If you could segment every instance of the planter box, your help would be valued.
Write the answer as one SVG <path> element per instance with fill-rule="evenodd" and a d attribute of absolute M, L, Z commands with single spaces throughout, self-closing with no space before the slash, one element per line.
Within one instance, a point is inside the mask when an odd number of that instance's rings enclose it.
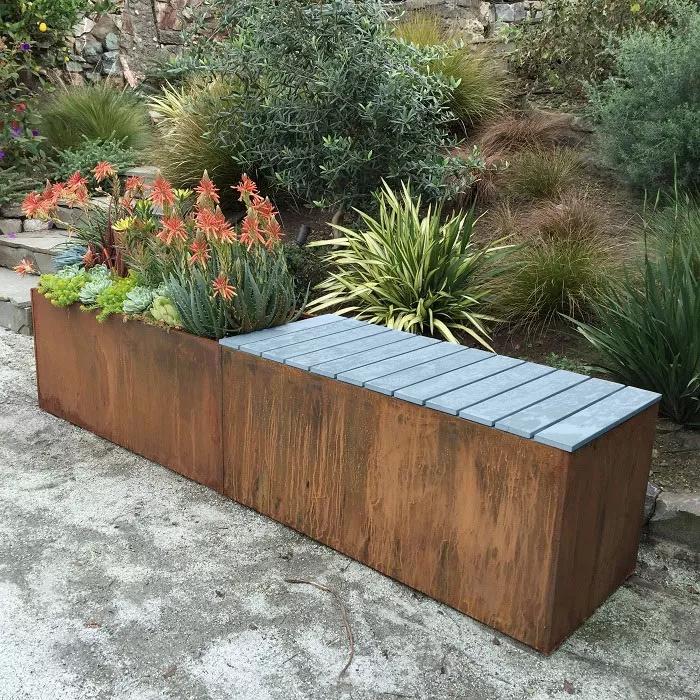
<path fill-rule="evenodd" d="M 346 554 L 547 654 L 556 648 L 634 571 L 657 411 L 657 395 L 474 350 L 470 350 L 334 317 L 321 317 L 219 343 L 117 317 L 99 325 L 91 313 L 56 308 L 33 291 L 39 403 L 42 408 L 174 470 Z M 447 394 L 419 406 L 413 377 L 429 375 L 431 357 L 436 367 L 448 362 L 496 383 L 498 400 L 512 409 L 519 397 L 531 408 L 547 397 L 549 411 L 561 413 L 569 392 L 579 397 L 586 380 L 601 394 L 582 411 L 584 439 L 569 418 L 553 421 L 532 440 L 507 430 L 525 430 L 516 411 L 506 421 L 487 422 L 494 403 L 484 403 L 450 416 Z M 355 369 L 336 375 L 313 360 L 343 355 Z M 438 375 L 435 386 L 442 386 L 460 369 Z M 515 399 L 505 390 L 511 377 L 518 384 Z M 402 389 L 391 395 L 407 372 Z"/>
<path fill-rule="evenodd" d="M 223 481 L 221 439 L 221 413 L 222 389 L 219 345 L 214 341 L 177 331 L 169 331 L 137 321 L 127 321 L 115 316 L 102 323 L 96 322 L 94 314 L 81 311 L 78 304 L 66 309 L 56 308 L 34 289 L 32 293 L 39 406 L 44 410 L 218 491 L 222 491 Z"/>
<path fill-rule="evenodd" d="M 635 569 L 657 409 L 655 405 L 577 451 L 571 453 L 351 385 L 233 350 L 223 355 L 223 382 L 238 389 L 224 394 L 224 493 L 229 497 L 334 548 L 547 654 L 571 634 Z"/>

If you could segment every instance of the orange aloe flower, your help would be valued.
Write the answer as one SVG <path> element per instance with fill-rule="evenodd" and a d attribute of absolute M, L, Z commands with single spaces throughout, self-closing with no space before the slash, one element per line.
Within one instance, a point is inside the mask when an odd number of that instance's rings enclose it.
<path fill-rule="evenodd" d="M 30 192 L 25 197 L 21 205 L 22 212 L 29 218 L 34 218 L 42 207 L 42 199 L 38 192 Z"/>
<path fill-rule="evenodd" d="M 227 301 L 233 298 L 236 294 L 235 288 L 230 284 L 228 279 L 225 275 L 221 274 L 213 280 L 212 285 L 214 292 L 214 296 L 218 296 Z"/>
<path fill-rule="evenodd" d="M 92 172 L 93 172 L 95 179 L 98 183 L 103 181 L 109 177 L 116 175 L 116 171 L 110 163 L 106 161 L 100 161 L 95 167 Z"/>
<path fill-rule="evenodd" d="M 239 201 L 245 201 L 252 195 L 256 195 L 258 192 L 255 182 L 244 173 L 239 184 L 231 187 L 236 190 L 240 193 Z"/>
<path fill-rule="evenodd" d="M 259 199 L 252 204 L 252 208 L 255 210 L 256 214 L 265 219 L 270 219 L 275 216 L 277 212 L 275 210 L 273 205 L 268 198 L 263 199 Z"/>
<path fill-rule="evenodd" d="M 66 180 L 65 187 L 73 189 L 80 187 L 86 187 L 88 183 L 87 177 L 83 177 L 80 171 L 76 171 Z"/>
<path fill-rule="evenodd" d="M 265 244 L 267 248 L 272 248 L 274 244 L 278 242 L 281 238 L 282 230 L 278 220 L 273 217 L 267 223 L 266 229 L 267 239 Z"/>
<path fill-rule="evenodd" d="M 195 190 L 198 194 L 196 202 L 198 206 L 218 204 L 220 200 L 218 192 L 219 190 L 209 177 L 206 169 L 203 176 Z"/>
<path fill-rule="evenodd" d="M 257 216 L 253 213 L 249 213 L 245 218 L 241 227 L 240 242 L 247 246 L 249 250 L 254 244 L 258 243 L 265 244 L 265 238 L 260 228 Z"/>
<path fill-rule="evenodd" d="M 186 241 L 188 237 L 188 233 L 183 220 L 175 216 L 167 216 L 162 218 L 162 229 L 156 235 L 157 238 L 167 245 L 170 245 L 174 240 Z"/>
<path fill-rule="evenodd" d="M 154 181 L 150 197 L 152 204 L 163 206 L 168 205 L 172 206 L 175 201 L 175 196 L 171 184 L 163 178 L 159 176 Z"/>
<path fill-rule="evenodd" d="M 14 271 L 23 277 L 28 274 L 33 274 L 37 272 L 32 262 L 28 258 L 23 258 L 20 263 L 13 268 Z"/>
<path fill-rule="evenodd" d="M 198 263 L 205 264 L 210 257 L 208 245 L 205 240 L 196 240 L 190 245 L 189 249 L 191 254 L 187 262 L 191 265 Z"/>
<path fill-rule="evenodd" d="M 234 240 L 236 236 L 235 232 L 225 218 L 222 212 L 218 208 L 215 212 L 207 209 L 200 209 L 196 215 L 196 225 L 199 231 L 204 234 L 208 240 L 214 240 L 222 242 L 230 242 Z"/>
<path fill-rule="evenodd" d="M 145 189 L 145 184 L 142 178 L 137 176 L 131 176 L 126 179 L 125 188 L 125 194 L 127 193 L 132 195 L 137 194 L 142 194 Z"/>

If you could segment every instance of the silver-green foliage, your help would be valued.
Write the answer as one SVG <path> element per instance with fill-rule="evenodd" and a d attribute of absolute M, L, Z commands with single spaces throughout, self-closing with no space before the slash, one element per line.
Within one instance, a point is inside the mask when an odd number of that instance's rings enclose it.
<path fill-rule="evenodd" d="M 328 253 L 328 261 L 335 270 L 316 288 L 322 294 L 308 307 L 314 312 L 331 308 L 337 313 L 352 313 L 358 317 L 396 329 L 420 334 L 439 335 L 452 342 L 458 342 L 455 334 L 466 333 L 488 348 L 487 322 L 494 320 L 483 311 L 496 261 L 505 248 L 496 246 L 477 249 L 472 242 L 472 232 L 475 222 L 474 212 L 461 212 L 443 221 L 442 205 L 430 206 L 422 215 L 420 198 L 414 199 L 408 186 L 404 185 L 398 195 L 385 183 L 376 200 L 378 211 L 376 218 L 360 211 L 360 225 L 355 229 L 336 227 L 345 237 L 315 244 L 339 246 Z"/>
<path fill-rule="evenodd" d="M 127 292 L 123 307 L 124 313 L 132 315 L 146 313 L 151 306 L 153 302 L 155 294 L 154 290 L 143 286 L 138 286 Z"/>
<path fill-rule="evenodd" d="M 700 188 L 700 7 L 686 7 L 684 16 L 671 31 L 657 29 L 635 32 L 622 39 L 616 60 L 616 72 L 620 77 L 608 81 L 600 89 L 591 91 L 593 110 L 599 122 L 600 149 L 605 159 L 633 184 L 642 187 L 671 186 L 675 179 L 682 187 Z"/>
<path fill-rule="evenodd" d="M 304 204 L 329 207 L 341 204 L 366 204 L 383 179 L 395 184 L 410 178 L 416 190 L 434 199 L 444 194 L 448 188 L 459 189 L 459 175 L 469 172 L 462 161 L 449 156 L 446 149 L 451 143 L 447 126 L 455 117 L 447 108 L 453 83 L 428 67 L 444 55 L 440 47 L 423 48 L 394 39 L 380 0 L 330 0 L 322 3 L 294 0 L 278 3 L 267 0 L 247 0 L 231 37 L 212 51 L 209 67 L 236 78 L 238 95 L 221 111 L 220 133 L 233 158 L 249 173 L 255 172 L 265 185 Z"/>

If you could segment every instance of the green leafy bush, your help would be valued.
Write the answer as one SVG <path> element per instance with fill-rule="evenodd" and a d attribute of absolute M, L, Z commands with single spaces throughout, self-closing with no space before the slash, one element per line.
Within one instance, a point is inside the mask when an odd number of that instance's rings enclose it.
<path fill-rule="evenodd" d="M 502 178 L 505 191 L 512 197 L 519 199 L 542 199 L 555 197 L 574 185 L 580 179 L 582 172 L 581 162 L 576 153 L 570 150 L 562 149 L 545 150 L 540 149 L 520 151 L 510 162 L 508 168 L 503 171 Z"/>
<path fill-rule="evenodd" d="M 192 80 L 178 88 L 167 86 L 160 95 L 151 100 L 149 107 L 159 115 L 157 126 L 158 136 L 153 151 L 154 161 L 163 175 L 177 187 L 187 187 L 197 184 L 204 170 L 224 193 L 241 178 L 241 168 L 234 161 L 229 150 L 219 141 L 216 121 L 224 106 L 229 107 L 234 92 L 231 84 L 225 79 L 217 77 L 209 80 Z M 229 125 L 232 131 L 236 125 Z"/>
<path fill-rule="evenodd" d="M 613 291 L 596 306 L 597 322 L 593 325 L 579 324 L 578 329 L 602 356 L 602 366 L 623 382 L 662 393 L 661 409 L 663 413 L 678 423 L 700 424 L 700 274 L 700 232 L 696 228 L 695 235 L 687 235 L 667 241 L 644 261 L 642 281 L 630 274 L 619 289 Z"/>
<path fill-rule="evenodd" d="M 684 20 L 671 31 L 637 31 L 622 40 L 616 59 L 616 70 L 620 77 L 591 92 L 594 115 L 598 118 L 600 147 L 604 159 L 636 186 L 653 188 L 673 185 L 674 181 L 684 187 L 700 187 L 700 41 L 700 8 L 687 12 Z"/>
<path fill-rule="evenodd" d="M 39 181 L 31 176 L 25 174 L 16 167 L 11 167 L 7 168 L 0 168 L 0 207 L 16 203 L 20 201 L 26 193 L 32 190 L 39 185 Z"/>
<path fill-rule="evenodd" d="M 105 82 L 93 86 L 65 87 L 57 91 L 43 106 L 41 112 L 41 123 L 42 133 L 56 150 L 79 147 L 85 138 L 93 140 L 100 139 L 115 140 L 136 151 L 143 151 L 151 141 L 150 119 L 146 108 L 134 93 L 116 89 Z"/>
<path fill-rule="evenodd" d="M 123 140 L 109 139 L 90 139 L 84 136 L 82 142 L 77 146 L 60 151 L 53 160 L 53 171 L 55 179 L 67 179 L 76 171 L 84 173 L 88 179 L 89 188 L 93 190 L 97 188 L 98 184 L 92 173 L 93 168 L 101 161 L 109 162 L 118 174 L 122 174 L 137 162 L 138 156 L 134 150 L 125 146 Z"/>
<path fill-rule="evenodd" d="M 627 0 L 546 0 L 542 21 L 534 23 L 524 23 L 511 31 L 517 47 L 512 56 L 512 65 L 531 78 L 541 80 L 557 89 L 582 96 L 585 82 L 598 83 L 615 73 L 615 51 L 621 39 L 634 29 L 666 25 L 675 21 L 679 14 L 690 6 L 693 0 L 641 0 L 634 2 Z"/>
<path fill-rule="evenodd" d="M 476 250 L 471 239 L 475 219 L 473 212 L 459 213 L 443 222 L 442 206 L 431 207 L 421 216 L 421 198 L 414 200 L 408 187 L 404 185 L 398 197 L 386 183 L 377 198 L 378 217 L 361 212 L 361 226 L 358 230 L 337 226 L 344 238 L 316 243 L 311 245 L 338 245 L 327 256 L 329 263 L 334 266 L 327 279 L 316 288 L 323 294 L 309 305 L 310 310 L 316 312 L 330 308 L 341 314 L 347 313 L 400 330 L 421 334 L 438 335 L 452 342 L 458 342 L 455 334 L 465 333 L 488 348 L 487 322 L 493 320 L 482 311 L 489 291 L 490 264 L 495 262 L 497 247 Z"/>
<path fill-rule="evenodd" d="M 308 246 L 300 246 L 295 243 L 285 243 L 283 247 L 287 266 L 293 278 L 298 303 L 301 307 L 311 292 L 325 277 L 327 273 L 327 266 L 325 261 L 318 251 Z"/>
<path fill-rule="evenodd" d="M 427 68 L 442 75 L 450 82 L 449 99 L 448 105 L 455 116 L 467 126 L 471 126 L 490 118 L 504 110 L 508 91 L 506 76 L 499 64 L 483 51 L 478 50 L 446 32 L 440 19 L 436 15 L 425 13 L 412 13 L 408 18 L 397 25 L 394 30 L 395 36 L 405 42 L 421 47 L 443 47 L 443 55 L 430 63 Z"/>
<path fill-rule="evenodd" d="M 218 126 L 225 146 L 245 170 L 265 179 L 266 185 L 302 204 L 326 207 L 370 201 L 383 176 L 392 184 L 409 178 L 418 192 L 433 198 L 470 183 L 447 177 L 467 172 L 460 161 L 448 155 L 449 139 L 446 125 L 455 118 L 444 106 L 449 100 L 450 84 L 438 74 L 426 68 L 443 54 L 437 49 L 420 48 L 396 40 L 392 35 L 381 3 L 377 0 L 309 2 L 302 0 L 272 3 L 267 0 L 249 0 L 231 39 L 217 48 L 216 71 L 234 76 L 241 86 L 233 109 L 224 112 Z"/>

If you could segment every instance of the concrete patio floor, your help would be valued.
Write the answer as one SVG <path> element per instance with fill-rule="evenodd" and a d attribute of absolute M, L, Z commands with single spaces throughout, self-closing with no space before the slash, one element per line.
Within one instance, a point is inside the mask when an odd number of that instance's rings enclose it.
<path fill-rule="evenodd" d="M 259 700 L 400 698 L 486 700 L 499 698 L 676 699 L 700 698 L 700 576 L 697 556 L 666 543 L 642 544 L 638 572 L 553 656 L 545 658 L 464 616 L 173 473 L 40 411 L 36 406 L 32 338 L 0 332 L 0 700 L 53 700 L 252 699 Z M 288 577 L 318 582 L 335 590 L 344 602 L 355 639 L 355 657 L 347 673 L 338 677 L 349 653 L 341 616 L 332 596 L 311 586 L 286 583 Z"/>

